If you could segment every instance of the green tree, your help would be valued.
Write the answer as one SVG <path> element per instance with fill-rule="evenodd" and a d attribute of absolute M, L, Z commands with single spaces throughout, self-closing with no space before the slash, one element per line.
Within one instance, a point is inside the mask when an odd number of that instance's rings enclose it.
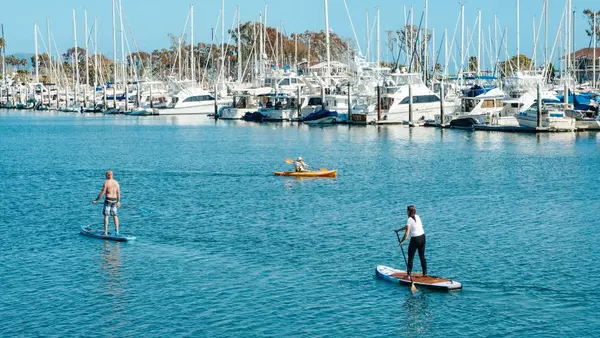
<path fill-rule="evenodd" d="M 529 69 L 531 65 L 531 59 L 525 55 L 521 54 L 519 56 L 515 55 L 511 57 L 508 61 L 501 62 L 499 65 L 500 71 L 501 76 L 507 76 L 515 72 L 519 69 L 523 70 L 525 69 Z M 520 64 L 520 69 L 519 67 Z"/>
<path fill-rule="evenodd" d="M 554 65 L 551 63 L 549 63 L 546 74 L 548 82 L 549 81 L 553 81 L 555 77 L 555 73 L 556 71 Z"/>
<path fill-rule="evenodd" d="M 589 25 L 589 29 L 585 29 L 587 34 L 591 39 L 593 36 L 594 18 L 594 14 L 596 14 L 596 38 L 599 43 L 600 41 L 600 11 L 594 11 L 590 9 L 584 9 L 583 13 L 587 19 Z"/>
<path fill-rule="evenodd" d="M 412 71 L 416 70 L 418 65 L 422 63 L 423 59 L 422 55 L 424 53 L 426 44 L 430 41 L 432 35 L 429 30 L 426 33 L 422 27 L 420 30 L 418 26 L 411 25 L 407 25 L 401 29 L 396 31 L 396 35 L 398 36 L 399 47 L 403 52 L 408 46 L 409 53 L 414 47 L 414 52 L 408 55 L 408 61 L 412 60 Z"/>
<path fill-rule="evenodd" d="M 468 60 L 468 68 L 469 72 L 476 72 L 477 70 L 478 60 L 476 56 L 470 56 Z"/>

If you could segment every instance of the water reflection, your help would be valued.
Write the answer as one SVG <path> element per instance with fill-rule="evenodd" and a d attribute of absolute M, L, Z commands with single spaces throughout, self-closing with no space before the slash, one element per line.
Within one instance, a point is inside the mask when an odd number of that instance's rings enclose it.
<path fill-rule="evenodd" d="M 429 306 L 429 294 L 420 291 L 416 293 L 407 295 L 406 299 L 403 305 L 405 314 L 404 327 L 401 331 L 403 336 L 416 336 L 424 334 L 428 334 L 431 325 L 433 321 L 433 316 Z"/>
<path fill-rule="evenodd" d="M 122 277 L 122 265 L 120 257 L 120 242 L 116 242 L 112 243 L 108 241 L 104 241 L 104 247 L 102 253 L 102 262 L 101 267 L 104 274 L 105 292 L 113 296 L 119 296 L 123 294 Z"/>

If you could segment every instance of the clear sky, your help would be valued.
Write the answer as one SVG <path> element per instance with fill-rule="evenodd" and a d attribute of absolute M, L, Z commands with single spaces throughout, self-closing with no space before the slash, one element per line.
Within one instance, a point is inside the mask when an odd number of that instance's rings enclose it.
<path fill-rule="evenodd" d="M 112 56 L 112 35 L 111 0 L 29 0 L 25 1 L 3 1 L 0 19 L 4 26 L 8 54 L 17 53 L 32 53 L 34 49 L 33 25 L 37 22 L 46 40 L 46 18 L 49 18 L 56 43 L 61 51 L 73 46 L 72 10 L 76 9 L 78 45 L 84 45 L 83 10 L 87 8 L 90 30 L 94 17 L 98 18 L 98 30 L 99 50 L 108 56 Z M 146 51 L 169 46 L 168 33 L 178 35 L 183 31 L 190 3 L 195 6 L 195 40 L 209 42 L 211 27 L 215 26 L 221 4 L 221 0 L 174 0 L 168 1 L 146 0 L 122 0 L 127 17 L 126 30 L 130 26 L 139 48 Z M 325 29 L 323 0 L 225 0 L 226 29 L 232 26 L 236 6 L 240 4 L 242 21 L 248 21 L 257 18 L 264 5 L 268 5 L 268 24 L 274 26 L 282 22 L 287 33 Z M 383 42 L 386 30 L 402 27 L 403 22 L 403 5 L 415 7 L 414 23 L 418 25 L 425 1 L 405 2 L 394 0 L 346 0 L 360 41 L 364 48 L 366 30 L 366 10 L 370 13 L 370 23 L 374 22 L 376 8 L 381 9 L 381 29 Z M 509 53 L 516 53 L 516 0 L 498 0 L 494 1 L 465 1 L 465 25 L 472 27 L 475 22 L 478 9 L 482 10 L 482 24 L 486 37 L 489 24 L 493 35 L 494 15 L 498 15 L 500 27 L 509 27 Z M 440 43 L 444 27 L 452 37 L 460 9 L 460 1 L 438 0 L 429 0 L 429 28 L 436 28 L 436 45 Z M 521 50 L 523 54 L 531 55 L 533 46 L 532 19 L 535 15 L 537 25 L 542 9 L 543 0 L 521 0 Z M 343 0 L 329 0 L 330 28 L 336 33 L 353 40 L 353 35 Z M 600 0 L 573 0 L 573 8 L 576 12 L 576 48 L 587 47 L 590 40 L 585 33 L 587 22 L 581 12 L 587 8 L 600 10 Z M 549 41 L 551 50 L 564 6 L 564 0 L 550 0 Z M 40 53 L 45 51 L 40 37 Z M 460 32 L 455 36 L 460 44 Z M 470 54 L 476 55 L 473 47 Z M 386 48 L 382 42 L 382 51 Z"/>

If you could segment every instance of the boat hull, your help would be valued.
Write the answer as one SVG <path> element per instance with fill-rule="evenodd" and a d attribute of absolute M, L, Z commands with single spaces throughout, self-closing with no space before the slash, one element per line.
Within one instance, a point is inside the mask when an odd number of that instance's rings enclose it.
<path fill-rule="evenodd" d="M 574 130 L 575 126 L 574 119 L 567 117 L 552 117 L 542 116 L 542 128 L 547 128 L 553 130 Z M 537 128 L 537 116 L 531 115 L 527 115 L 519 114 L 517 118 L 519 125 L 526 128 L 535 129 Z"/>
<path fill-rule="evenodd" d="M 158 115 L 206 115 L 215 113 L 214 100 L 205 105 L 199 105 L 190 107 L 174 108 L 165 108 L 157 109 L 156 111 Z"/>
<path fill-rule="evenodd" d="M 335 178 L 337 175 L 337 170 L 320 170 L 322 171 L 318 171 L 296 172 L 274 172 L 275 176 L 301 177 L 316 177 L 331 178 Z"/>

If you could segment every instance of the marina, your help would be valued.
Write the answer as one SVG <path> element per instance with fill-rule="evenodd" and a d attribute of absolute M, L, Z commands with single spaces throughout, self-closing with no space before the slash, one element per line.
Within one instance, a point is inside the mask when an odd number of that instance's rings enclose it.
<path fill-rule="evenodd" d="M 600 336 L 598 292 L 600 281 L 598 220 L 600 176 L 600 7 L 592 0 L 539 0 L 478 4 L 428 0 L 408 3 L 374 0 L 368 4 L 353 0 L 249 1 L 212 0 L 155 7 L 138 0 L 104 0 L 91 3 L 39 3 L 26 12 L 16 2 L 5 5 L 4 13 L 23 13 L 0 18 L 0 192 L 0 233 L 4 235 L 0 328 L 3 336 L 120 337 L 359 337 Z"/>
<path fill-rule="evenodd" d="M 518 335 L 525 333 L 548 335 L 596 335 L 598 268 L 598 233 L 590 229 L 597 224 L 598 159 L 598 133 L 551 133 L 539 134 L 468 132 L 462 130 L 395 126 L 366 127 L 342 125 L 315 127 L 294 123 L 255 123 L 216 120 L 197 115 L 137 117 L 1 110 L 0 115 L 0 163 L 5 179 L 0 180 L 3 198 L 12 202 L 0 204 L 2 234 L 11 239 L 3 247 L 2 327 L 5 335 L 78 335 L 93 330 L 99 335 L 187 335 L 234 336 L 242 330 L 248 335 L 350 335 L 380 330 L 398 332 L 398 336 L 425 335 Z M 428 236 L 429 273 L 461 282 L 462 290 L 445 294 L 417 286 L 419 292 L 413 296 L 407 287 L 376 279 L 375 266 L 384 265 L 403 270 L 404 262 L 392 230 L 403 224 L 405 203 L 418 205 Z M 80 223 L 103 227 L 99 207 L 91 205 L 107 166 L 113 170 L 122 187 L 122 203 L 138 206 L 153 213 L 120 208 L 121 232 L 137 236 L 135 242 L 109 243 L 79 235 Z M 313 166 L 338 169 L 337 179 L 273 177 L 273 171 L 292 169 L 283 159 L 299 153 Z M 567 219 L 573 232 L 584 235 L 566 239 L 559 233 Z"/>
<path fill-rule="evenodd" d="M 9 65 L 27 65 L 27 61 L 6 54 L 7 47 L 2 48 L 2 69 L 6 70 L 0 89 L 0 107 L 29 110 L 136 115 L 208 115 L 214 118 L 255 122 L 301 122 L 318 125 L 340 123 L 345 124 L 431 126 L 465 129 L 519 132 L 568 132 L 600 129 L 598 78 L 599 61 L 597 12 L 584 10 L 590 26 L 586 31 L 590 47 L 576 50 L 575 12 L 571 0 L 565 0 L 558 25 L 549 26 L 549 0 L 540 1 L 541 17 L 532 28 L 534 46 L 531 54 L 521 54 L 520 27 L 514 32 L 500 26 L 498 16 L 486 17 L 478 10 L 473 27 L 466 24 L 465 5 L 460 5 L 454 31 L 446 27 L 436 43 L 435 29 L 427 27 L 429 1 L 424 1 L 418 25 L 415 20 L 420 8 L 403 5 L 402 26 L 394 31 L 382 32 L 380 10 L 376 10 L 373 25 L 365 41 L 358 38 L 352 14 L 344 0 L 348 23 L 354 36 L 346 40 L 328 30 L 287 34 L 282 24 L 272 27 L 267 22 L 268 4 L 258 10 L 258 20 L 242 22 L 241 9 L 237 5 L 231 29 L 225 30 L 225 1 L 221 1 L 221 7 L 210 43 L 195 43 L 195 7 L 190 4 L 181 36 L 170 35 L 172 48 L 148 53 L 138 49 L 133 31 L 130 27 L 122 0 L 112 0 L 112 60 L 98 48 L 98 19 L 88 20 L 87 10 L 83 10 L 84 44 L 78 40 L 78 10 L 72 12 L 73 47 L 63 54 L 54 42 L 49 18 L 43 33 L 38 23 L 34 25 L 34 54 L 29 68 L 14 68 Z M 329 27 L 330 4 L 325 0 L 321 3 L 324 15 L 322 26 Z M 519 0 L 515 0 L 517 24 L 522 20 Z M 313 42 L 320 44 L 318 54 L 313 47 Z M 508 42 L 511 35 L 517 38 L 515 44 Z M 509 50 L 515 47 L 516 55 L 510 56 Z M 367 12 L 367 24 L 373 19 Z"/>

